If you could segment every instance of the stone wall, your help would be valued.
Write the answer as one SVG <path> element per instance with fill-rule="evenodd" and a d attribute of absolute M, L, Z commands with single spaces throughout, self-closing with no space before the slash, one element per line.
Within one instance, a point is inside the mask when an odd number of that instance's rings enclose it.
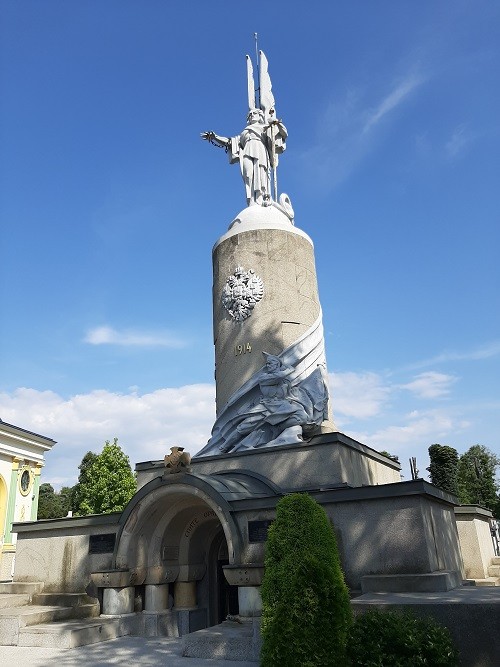
<path fill-rule="evenodd" d="M 490 529 L 490 520 L 494 517 L 490 511 L 482 507 L 471 505 L 463 505 L 455 508 L 455 513 L 461 549 L 464 562 L 465 576 L 470 579 L 482 579 L 488 577 L 488 568 L 491 564 L 491 559 L 495 556 Z"/>
<path fill-rule="evenodd" d="M 113 552 L 99 553 L 89 553 L 90 536 L 117 535 L 119 514 L 109 514 L 40 521 L 14 524 L 14 529 L 18 536 L 15 564 L 14 582 L 44 582 L 44 592 L 83 592 L 90 581 L 91 571 L 110 569 Z"/>

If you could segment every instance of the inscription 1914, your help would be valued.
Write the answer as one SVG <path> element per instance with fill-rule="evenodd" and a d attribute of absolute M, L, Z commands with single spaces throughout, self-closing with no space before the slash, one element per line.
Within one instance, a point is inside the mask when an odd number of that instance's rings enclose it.
<path fill-rule="evenodd" d="M 236 345 L 235 344 L 234 350 L 235 356 L 239 356 L 243 354 L 251 353 L 252 349 L 251 345 L 249 343 L 240 344 Z"/>

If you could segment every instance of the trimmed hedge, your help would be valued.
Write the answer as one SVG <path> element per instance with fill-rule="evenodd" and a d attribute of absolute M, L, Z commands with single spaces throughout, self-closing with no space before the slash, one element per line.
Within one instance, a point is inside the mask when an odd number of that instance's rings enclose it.
<path fill-rule="evenodd" d="M 350 631 L 348 656 L 353 667 L 457 667 L 459 663 L 458 653 L 453 643 L 448 629 L 440 625 L 430 617 L 420 618 L 409 612 L 382 611 L 374 609 L 358 615 Z"/>
<path fill-rule="evenodd" d="M 276 518 L 269 530 L 265 562 L 265 572 L 262 588 L 263 612 L 262 623 L 263 645 L 261 656 L 261 667 L 330 667 L 346 665 L 346 643 L 352 619 L 348 590 L 344 582 L 334 532 L 322 507 L 306 494 L 292 494 L 280 500 L 277 506 Z"/>

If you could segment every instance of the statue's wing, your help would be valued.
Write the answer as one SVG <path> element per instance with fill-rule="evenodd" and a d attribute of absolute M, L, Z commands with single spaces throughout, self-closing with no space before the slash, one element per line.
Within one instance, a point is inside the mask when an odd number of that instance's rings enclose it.
<path fill-rule="evenodd" d="M 249 110 L 256 108 L 255 93 L 255 88 L 253 72 L 253 67 L 251 59 L 249 55 L 246 56 L 247 68 L 248 94 L 248 100 Z"/>
<path fill-rule="evenodd" d="M 260 79 L 259 83 L 260 89 L 260 107 L 264 113 L 266 120 L 268 119 L 269 110 L 275 107 L 275 102 L 273 94 L 271 81 L 268 70 L 268 61 L 263 51 L 259 51 L 260 57 Z"/>

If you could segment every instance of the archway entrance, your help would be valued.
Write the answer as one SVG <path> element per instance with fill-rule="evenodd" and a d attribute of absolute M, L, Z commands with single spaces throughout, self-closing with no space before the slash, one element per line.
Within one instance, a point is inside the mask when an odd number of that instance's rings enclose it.
<path fill-rule="evenodd" d="M 122 517 L 123 527 L 119 534 L 114 559 L 114 568 L 129 571 L 130 582 L 137 588 L 144 586 L 144 611 L 165 614 L 168 610 L 174 615 L 180 635 L 220 623 L 229 614 L 238 614 L 238 587 L 228 585 L 223 570 L 224 565 L 232 564 L 239 555 L 241 539 L 224 498 L 215 494 L 212 487 L 198 478 L 185 475 L 181 484 L 168 480 L 155 480 L 141 489 Z"/>

